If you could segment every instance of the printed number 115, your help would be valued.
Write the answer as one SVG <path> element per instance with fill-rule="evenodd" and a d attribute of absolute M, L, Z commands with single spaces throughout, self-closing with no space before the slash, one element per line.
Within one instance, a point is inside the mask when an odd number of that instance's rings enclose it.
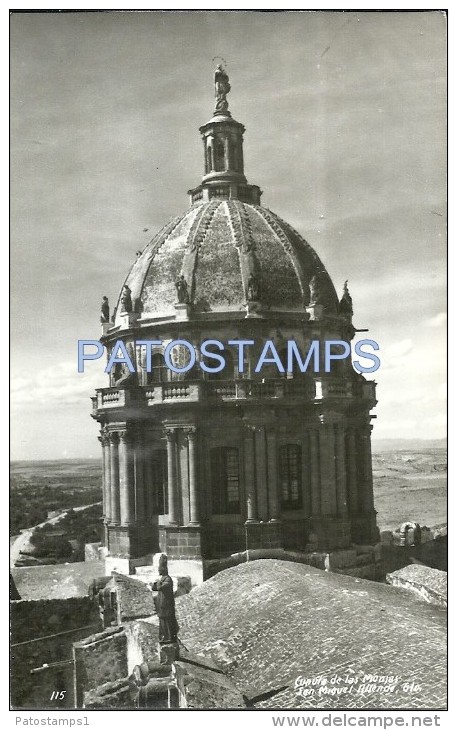
<path fill-rule="evenodd" d="M 50 700 L 62 700 L 65 698 L 66 690 L 61 690 L 63 691 L 53 691 L 51 695 Z"/>

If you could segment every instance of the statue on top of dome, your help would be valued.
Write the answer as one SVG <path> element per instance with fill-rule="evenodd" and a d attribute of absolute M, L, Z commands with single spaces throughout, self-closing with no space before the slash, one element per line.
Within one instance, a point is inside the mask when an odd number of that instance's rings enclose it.
<path fill-rule="evenodd" d="M 346 279 L 344 286 L 343 295 L 339 303 L 339 312 L 352 318 L 353 312 L 352 298 L 348 289 L 348 282 Z"/>
<path fill-rule="evenodd" d="M 228 109 L 228 103 L 226 97 L 231 88 L 228 76 L 221 64 L 218 64 L 214 74 L 215 94 L 216 100 L 215 113 L 225 113 Z"/>
<path fill-rule="evenodd" d="M 178 303 L 182 303 L 189 304 L 189 298 L 188 285 L 183 274 L 182 273 L 175 282 L 175 286 L 177 291 Z"/>
<path fill-rule="evenodd" d="M 123 312 L 129 313 L 133 311 L 133 307 L 131 294 L 131 290 L 128 285 L 124 285 L 120 301 L 120 313 L 125 313 Z"/>
<path fill-rule="evenodd" d="M 260 282 L 258 277 L 253 273 L 251 273 L 248 280 L 247 285 L 247 301 L 260 301 Z"/>
<path fill-rule="evenodd" d="M 108 297 L 104 296 L 102 298 L 100 323 L 107 323 L 109 322 L 110 314 L 109 302 Z"/>

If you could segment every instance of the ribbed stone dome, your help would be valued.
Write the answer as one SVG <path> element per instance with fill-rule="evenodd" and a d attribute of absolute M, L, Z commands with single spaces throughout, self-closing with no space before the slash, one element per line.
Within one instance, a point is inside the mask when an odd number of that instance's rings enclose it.
<path fill-rule="evenodd" d="M 293 228 L 268 209 L 234 199 L 227 200 L 214 198 L 207 202 L 196 202 L 188 211 L 169 222 L 150 242 L 138 257 L 128 274 L 125 284 L 130 288 L 134 311 L 154 316 L 174 314 L 177 297 L 175 282 L 182 274 L 187 283 L 192 310 L 196 312 L 215 312 L 243 310 L 247 299 L 249 277 L 253 274 L 259 283 L 260 289 L 259 300 L 263 309 L 301 311 L 309 304 L 310 294 L 309 284 L 314 275 L 318 277 L 321 300 L 330 314 L 337 311 L 338 299 L 330 278 L 317 254 Z M 117 314 L 116 324 L 121 323 Z"/>

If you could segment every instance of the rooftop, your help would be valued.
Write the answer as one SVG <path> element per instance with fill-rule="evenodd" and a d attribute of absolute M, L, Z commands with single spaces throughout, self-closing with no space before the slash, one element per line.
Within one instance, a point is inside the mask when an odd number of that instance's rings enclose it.
<path fill-rule="evenodd" d="M 62 599 L 79 596 L 87 596 L 89 587 L 93 579 L 104 576 L 104 561 L 88 561 L 83 562 L 15 568 L 11 571 L 21 599 L 31 600 L 50 599 Z"/>
<path fill-rule="evenodd" d="M 444 709 L 446 705 L 446 612 L 430 605 L 402 589 L 338 574 L 328 573 L 302 564 L 260 559 L 221 572 L 176 602 L 181 639 L 189 650 L 211 655 L 258 708 L 393 709 Z M 295 685 L 299 677 L 303 689 L 314 690 L 306 696 L 299 694 Z M 314 679 L 321 684 L 305 685 Z M 339 688 L 339 693 L 328 693 Z"/>

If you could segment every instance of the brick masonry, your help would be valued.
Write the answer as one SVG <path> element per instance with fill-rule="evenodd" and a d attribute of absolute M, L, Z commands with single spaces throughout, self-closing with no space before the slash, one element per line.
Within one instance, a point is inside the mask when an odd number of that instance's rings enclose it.
<path fill-rule="evenodd" d="M 159 529 L 159 542 L 162 552 L 166 553 L 170 559 L 196 559 L 201 558 L 202 552 L 200 528 L 188 526 L 182 526 L 178 527 L 164 527 Z"/>

